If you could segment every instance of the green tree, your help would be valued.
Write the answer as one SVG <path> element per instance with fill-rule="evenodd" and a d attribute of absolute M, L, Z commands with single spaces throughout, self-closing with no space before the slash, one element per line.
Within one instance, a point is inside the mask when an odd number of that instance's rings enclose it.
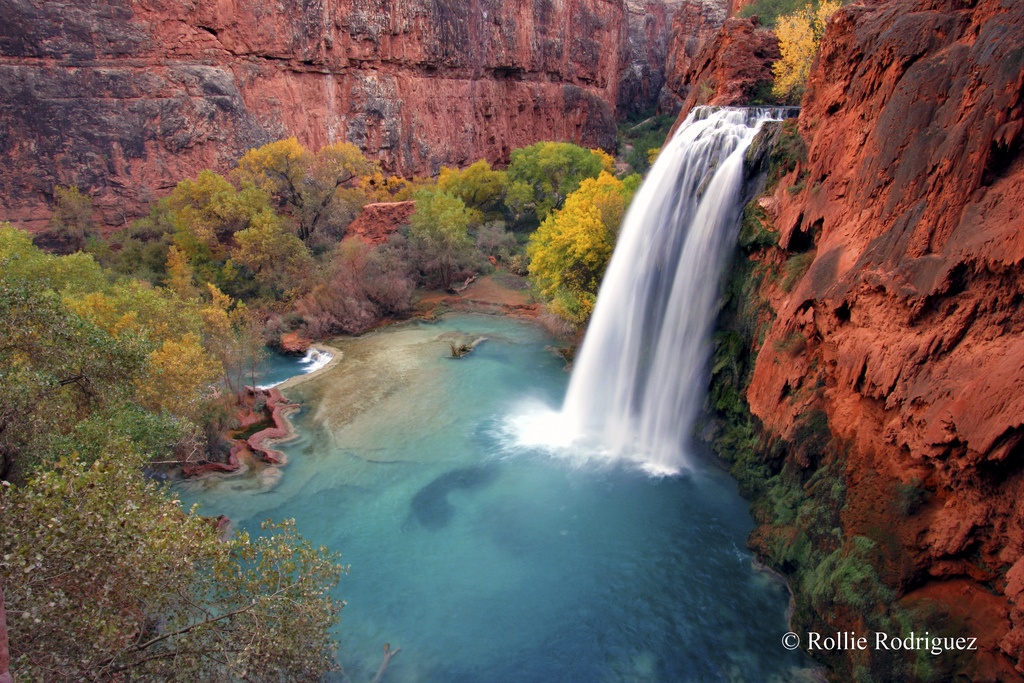
<path fill-rule="evenodd" d="M 194 262 L 204 248 L 210 258 L 217 259 L 225 256 L 228 244 L 236 232 L 247 229 L 255 217 L 272 211 L 269 194 L 260 188 L 248 186 L 239 191 L 226 178 L 208 170 L 200 171 L 195 180 L 184 180 L 178 183 L 167 199 L 167 206 L 174 226 L 180 237 L 175 240 Z"/>
<path fill-rule="evenodd" d="M 445 167 L 441 169 L 437 183 L 437 187 L 461 199 L 467 207 L 484 212 L 493 211 L 504 197 L 507 181 L 505 172 L 492 169 L 490 164 L 485 160 L 480 160 L 462 170 Z"/>
<path fill-rule="evenodd" d="M 531 237 L 528 246 L 530 278 L 541 296 L 551 302 L 552 311 L 577 326 L 584 326 L 593 308 L 602 277 L 613 250 L 618 230 L 625 212 L 638 184 L 632 177 L 625 183 L 603 171 L 597 179 L 585 179 L 576 191 L 569 195 L 563 208 L 550 214 Z"/>
<path fill-rule="evenodd" d="M 376 164 L 368 160 L 356 146 L 342 142 L 329 145 L 314 154 L 292 138 L 275 142 L 250 150 L 239 161 L 232 176 L 243 186 L 252 185 L 276 197 L 279 207 L 288 211 L 296 222 L 298 237 L 304 242 L 309 243 L 319 231 L 339 240 L 344 229 L 365 201 L 365 193 L 349 185 L 355 185 L 360 177 L 374 174 L 378 169 Z"/>
<path fill-rule="evenodd" d="M 469 226 L 479 220 L 479 213 L 467 208 L 463 201 L 448 192 L 438 189 L 423 189 L 416 193 L 416 208 L 410 219 L 409 235 L 419 254 L 417 260 L 422 271 L 442 288 L 447 289 L 451 287 L 455 273 L 470 261 L 473 255 L 473 242 L 468 233 Z"/>
<path fill-rule="evenodd" d="M 0 279 L 33 283 L 42 288 L 61 293 L 70 293 L 95 291 L 108 285 L 108 277 L 92 256 L 82 253 L 60 256 L 45 253 L 34 245 L 29 234 L 6 223 L 0 223 Z"/>
<path fill-rule="evenodd" d="M 165 277 L 169 248 L 173 243 L 174 229 L 166 197 L 152 204 L 148 215 L 135 220 L 128 226 L 113 233 L 106 239 L 95 239 L 88 242 L 86 251 L 93 256 L 102 266 L 120 274 L 143 280 L 155 285 L 161 283 Z"/>
<path fill-rule="evenodd" d="M 42 288 L 39 283 L 5 276 L 4 260 L 0 257 L 0 473 L 17 480 L 38 462 L 50 440 L 67 434 L 76 423 L 94 414 L 117 416 L 119 407 L 132 402 L 135 380 L 145 371 L 148 346 L 139 335 L 127 334 L 116 339 L 91 322 L 69 311 L 55 292 Z"/>
<path fill-rule="evenodd" d="M 816 5 L 808 4 L 801 10 L 778 18 L 775 31 L 778 37 L 781 57 L 772 67 L 775 82 L 772 91 L 775 96 L 784 101 L 796 103 L 800 100 L 828 20 L 841 6 L 840 0 L 822 0 Z"/>
<path fill-rule="evenodd" d="M 88 238 L 94 235 L 96 226 L 92 217 L 93 205 L 91 197 L 83 193 L 75 186 L 64 187 L 58 186 L 54 188 L 55 205 L 51 219 L 51 228 L 55 234 L 68 244 L 71 251 L 80 251 L 85 249 Z"/>
<path fill-rule="evenodd" d="M 235 301 L 212 284 L 207 284 L 211 300 L 200 311 L 204 324 L 207 346 L 223 369 L 225 383 L 236 399 L 241 400 L 245 393 L 246 380 L 253 384 L 257 367 L 267 353 L 261 331 L 261 319 L 258 313 L 239 301 Z"/>
<path fill-rule="evenodd" d="M 561 207 L 568 195 L 576 190 L 584 179 L 597 177 L 608 165 L 610 157 L 600 150 L 590 150 L 570 143 L 558 142 L 539 142 L 533 145 L 513 151 L 507 173 L 507 205 L 519 216 L 532 216 L 541 221 L 547 218 L 551 211 Z"/>
<path fill-rule="evenodd" d="M 0 538 L 0 577 L 5 593 L 13 671 L 23 680 L 298 681 L 317 680 L 336 665 L 329 631 L 342 604 L 329 597 L 342 572 L 337 555 L 301 539 L 290 520 L 278 525 L 264 524 L 266 534 L 252 539 L 245 532 L 224 543 L 208 520 L 181 509 L 179 503 L 137 473 L 144 460 L 123 443 L 113 443 L 107 456 L 89 465 L 73 457 L 60 460 L 24 484 L 0 493 L 0 516 L 4 521 L 4 534 Z"/>
<path fill-rule="evenodd" d="M 32 246 L 28 236 L 8 226 L 0 229 L 0 384 L 0 470 L 19 480 L 45 457 L 77 452 L 87 459 L 101 456 L 110 438 L 129 438 L 140 452 L 163 458 L 184 439 L 192 439 L 210 418 L 218 360 L 199 342 L 206 329 L 197 301 L 185 302 L 169 291 L 128 279 L 112 283 L 87 255 L 51 256 Z"/>
<path fill-rule="evenodd" d="M 232 251 L 232 260 L 253 270 L 257 281 L 268 289 L 270 298 L 276 299 L 282 296 L 291 297 L 301 292 L 313 266 L 312 257 L 303 242 L 292 233 L 283 228 L 279 219 L 273 212 L 266 210 L 254 217 L 249 227 L 235 234 L 235 247 Z"/>

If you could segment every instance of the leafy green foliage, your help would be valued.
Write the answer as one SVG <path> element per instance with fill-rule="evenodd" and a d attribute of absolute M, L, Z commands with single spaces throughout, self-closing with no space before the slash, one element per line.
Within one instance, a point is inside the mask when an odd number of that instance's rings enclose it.
<path fill-rule="evenodd" d="M 61 257 L 47 254 L 34 246 L 29 234 L 15 228 L 9 223 L 0 223 L 0 276 L 6 281 L 18 281 L 62 293 L 93 291 L 106 286 L 109 280 L 107 276 L 91 256 L 81 253 Z"/>
<path fill-rule="evenodd" d="M 620 149 L 627 147 L 631 148 L 625 159 L 634 173 L 644 174 L 649 169 L 657 153 L 666 141 L 668 133 L 675 121 L 675 117 L 668 115 L 652 115 L 637 123 L 622 124 L 619 128 L 619 143 Z"/>
<path fill-rule="evenodd" d="M 815 257 L 815 252 L 811 251 L 792 255 L 783 266 L 784 277 L 781 284 L 781 288 L 786 292 L 791 292 L 796 285 L 808 271 Z"/>
<path fill-rule="evenodd" d="M 758 16 L 761 24 L 774 29 L 780 16 L 792 14 L 806 5 L 806 0 L 755 0 L 751 4 L 744 6 L 739 12 L 740 17 Z"/>
<path fill-rule="evenodd" d="M 0 228 L 0 475 L 14 484 L 0 488 L 0 584 L 4 585 L 14 669 L 20 680 L 315 680 L 335 665 L 329 633 L 339 607 L 327 594 L 341 573 L 335 555 L 304 542 L 288 521 L 254 540 L 243 534 L 225 543 L 207 521 L 183 511 L 140 472 L 153 461 L 205 453 L 200 422 L 211 423 L 219 413 L 213 388 L 219 376 L 252 360 L 264 350 L 247 310 L 211 286 L 207 303 L 137 281 L 115 281 L 87 255 L 51 256 L 34 247 L 27 235 L 3 224 Z M 235 214 L 214 211 L 219 198 L 234 207 L 232 192 L 212 175 L 188 192 L 210 199 L 182 205 L 198 227 Z"/>
<path fill-rule="evenodd" d="M 443 167 L 438 178 L 437 187 L 461 199 L 466 206 L 484 213 L 494 212 L 504 198 L 507 180 L 505 171 L 493 170 L 487 160 L 480 160 L 462 170 Z"/>
<path fill-rule="evenodd" d="M 274 197 L 279 207 L 288 211 L 297 224 L 296 235 L 309 246 L 327 239 L 340 240 L 345 228 L 366 200 L 366 194 L 353 187 L 345 187 L 355 184 L 361 176 L 372 175 L 378 170 L 376 164 L 366 159 L 358 148 L 350 143 L 336 143 L 313 153 L 304 147 L 293 137 L 250 150 L 239 161 L 233 176 L 242 187 L 254 186 Z"/>
<path fill-rule="evenodd" d="M 508 186 L 506 203 L 517 216 L 543 221 L 555 209 L 560 208 L 568 196 L 578 188 L 583 180 L 597 177 L 602 170 L 612 173 L 614 168 L 606 168 L 610 163 L 608 155 L 596 150 L 590 150 L 569 143 L 549 142 L 539 142 L 533 145 L 513 151 L 507 173 Z"/>
<path fill-rule="evenodd" d="M 842 547 L 837 549 L 830 554 L 805 576 L 802 587 L 819 613 L 832 614 L 837 606 L 848 606 L 860 613 L 868 612 L 877 605 L 889 603 L 895 596 L 892 590 L 884 585 L 879 578 L 871 559 L 878 545 L 864 536 L 854 536 Z"/>
<path fill-rule="evenodd" d="M 83 193 L 75 186 L 65 187 L 57 186 L 54 191 L 55 205 L 51 220 L 51 230 L 68 245 L 70 251 L 79 251 L 85 248 L 88 238 L 92 236 L 96 228 L 92 215 L 93 206 L 91 197 Z"/>
<path fill-rule="evenodd" d="M 468 231 L 470 226 L 479 222 L 480 214 L 466 206 L 463 200 L 442 189 L 423 189 L 416 193 L 416 208 L 410 219 L 409 236 L 418 253 L 416 261 L 427 282 L 435 283 L 443 289 L 451 287 L 455 275 L 472 257 L 472 242 Z"/>
<path fill-rule="evenodd" d="M 313 260 L 308 250 L 298 237 L 284 229 L 278 217 L 271 212 L 263 212 L 252 220 L 249 227 L 234 234 L 235 247 L 232 251 L 232 260 L 246 267 L 254 273 L 257 281 L 267 289 L 269 298 L 280 299 L 292 296 L 306 289 L 304 282 L 313 268 Z"/>
<path fill-rule="evenodd" d="M 89 465 L 74 457 L 63 458 L 25 484 L 0 493 L 0 512 L 6 532 L 0 537 L 0 573 L 5 589 L 13 668 L 19 679 L 58 681 L 107 680 L 225 681 L 230 680 L 316 680 L 335 665 L 329 629 L 337 620 L 339 605 L 328 595 L 343 571 L 336 554 L 312 546 L 296 533 L 293 522 L 263 526 L 268 534 L 254 539 L 243 533 L 226 542 L 218 541 L 216 529 L 206 520 L 185 511 L 154 484 L 137 475 L 143 461 L 123 443 L 112 443 L 107 455 Z"/>
<path fill-rule="evenodd" d="M 799 130 L 798 120 L 794 118 L 784 121 L 779 135 L 769 154 L 769 168 L 767 184 L 767 191 L 773 189 L 782 177 L 790 173 L 807 160 L 807 147 Z"/>
<path fill-rule="evenodd" d="M 771 222 L 766 212 L 755 201 L 751 201 L 744 208 L 738 242 L 739 246 L 747 253 L 778 246 L 778 236 L 776 232 L 770 229 Z"/>
<path fill-rule="evenodd" d="M 220 310 L 210 313 L 197 299 L 185 301 L 170 291 L 127 279 L 114 282 L 88 255 L 52 256 L 34 247 L 26 234 L 4 225 L 0 229 L 0 415 L 0 470 L 18 481 L 47 458 L 78 451 L 88 458 L 99 457 L 112 437 L 127 439 L 141 452 L 166 459 L 171 449 L 184 448 L 182 455 L 204 453 L 209 440 L 199 437 L 218 413 L 215 404 L 229 397 L 215 390 L 216 381 L 232 367 L 222 361 L 253 358 L 239 349 L 262 350 L 262 341 L 249 348 L 238 342 L 243 315 Z"/>
<path fill-rule="evenodd" d="M 77 422 L 98 410 L 107 410 L 116 415 L 116 407 L 132 400 L 135 381 L 144 373 L 148 348 L 139 336 L 127 334 L 116 339 L 89 321 L 67 310 L 56 293 L 41 287 L 38 283 L 10 277 L 4 267 L 7 260 L 0 257 L 0 457 L 0 474 L 9 469 L 11 476 L 21 476 L 39 457 L 43 439 L 64 433 Z"/>

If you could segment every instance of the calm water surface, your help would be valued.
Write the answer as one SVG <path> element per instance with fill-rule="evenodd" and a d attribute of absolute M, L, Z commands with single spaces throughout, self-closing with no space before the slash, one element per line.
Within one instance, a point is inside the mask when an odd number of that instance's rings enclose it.
<path fill-rule="evenodd" d="M 450 316 L 435 324 L 411 323 L 337 344 L 346 355 L 335 368 L 288 393 L 304 403 L 294 420 L 302 436 L 284 447 L 291 459 L 277 485 L 265 490 L 259 478 L 246 475 L 183 485 L 182 498 L 203 504 L 204 514 L 225 514 L 254 534 L 262 519 L 294 517 L 306 538 L 341 551 L 351 570 L 336 590 L 346 602 L 338 629 L 339 657 L 353 681 L 368 681 L 379 666 L 383 642 L 401 648 L 384 677 L 389 683 L 438 682 L 798 681 L 807 659 L 781 648 L 787 598 L 785 589 L 753 569 L 744 541 L 753 523 L 729 476 L 697 459 L 693 470 L 679 477 L 656 478 L 623 465 L 595 460 L 580 462 L 514 445 L 507 419 L 537 404 L 561 405 L 568 379 L 560 359 L 544 348 L 551 341 L 535 327 L 500 317 Z M 447 358 L 449 338 L 489 338 L 463 360 Z"/>

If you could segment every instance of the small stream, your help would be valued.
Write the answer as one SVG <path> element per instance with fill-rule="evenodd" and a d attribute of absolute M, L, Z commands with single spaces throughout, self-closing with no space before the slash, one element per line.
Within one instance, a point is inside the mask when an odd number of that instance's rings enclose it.
<path fill-rule="evenodd" d="M 351 570 L 336 590 L 346 602 L 338 629 L 339 658 L 353 681 L 370 681 L 379 664 L 383 643 L 402 648 L 384 677 L 389 683 L 436 682 L 478 683 L 804 680 L 809 660 L 782 648 L 787 598 L 786 588 L 753 569 L 745 541 L 753 522 L 730 477 L 696 453 L 691 468 L 676 477 L 654 477 L 627 463 L 595 459 L 566 459 L 513 442 L 507 426 L 532 405 L 561 406 L 568 379 L 561 360 L 545 348 L 551 341 L 534 326 L 506 318 L 452 314 L 433 324 L 410 322 L 355 339 L 332 342 L 345 354 L 339 364 L 285 393 L 304 404 L 294 419 L 301 437 L 283 447 L 291 459 L 275 487 L 261 488 L 268 479 L 246 474 L 182 484 L 185 502 L 201 502 L 206 515 L 226 514 L 239 526 L 257 534 L 262 519 L 294 517 L 306 538 L 341 551 Z M 449 340 L 488 339 L 462 360 L 449 358 Z"/>

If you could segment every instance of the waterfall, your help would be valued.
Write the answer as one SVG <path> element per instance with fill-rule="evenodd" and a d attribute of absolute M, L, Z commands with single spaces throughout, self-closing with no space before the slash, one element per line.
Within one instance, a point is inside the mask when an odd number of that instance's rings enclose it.
<path fill-rule="evenodd" d="M 744 154 L 763 121 L 773 117 L 767 110 L 697 108 L 664 147 L 627 213 L 573 372 L 561 415 L 562 431 L 590 448 L 598 448 L 613 457 L 633 460 L 652 472 L 671 474 L 685 466 L 684 444 L 704 400 L 711 331 L 721 272 L 735 242 L 742 206 Z"/>

